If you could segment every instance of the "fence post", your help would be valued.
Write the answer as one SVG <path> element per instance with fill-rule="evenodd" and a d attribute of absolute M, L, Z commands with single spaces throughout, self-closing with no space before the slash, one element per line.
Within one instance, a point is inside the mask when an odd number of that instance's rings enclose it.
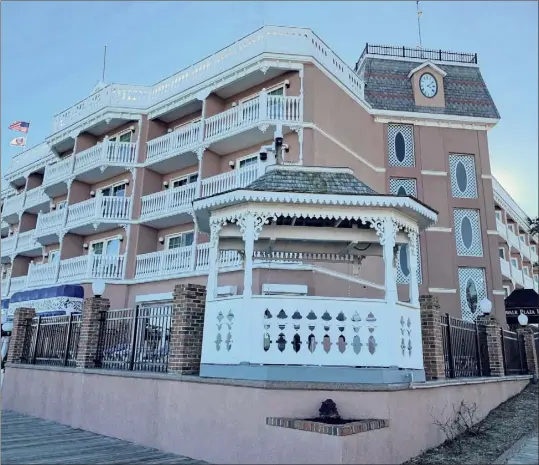
<path fill-rule="evenodd" d="M 420 311 L 422 338 L 423 358 L 426 380 L 436 380 L 445 378 L 445 367 L 442 340 L 442 333 L 440 317 L 440 306 L 437 297 L 430 295 L 422 295 L 419 300 L 420 304 Z"/>
<path fill-rule="evenodd" d="M 14 315 L 13 326 L 8 349 L 8 355 L 7 359 L 8 363 L 23 363 L 22 359 L 24 352 L 25 343 L 27 331 L 27 321 L 35 316 L 35 309 L 31 308 L 20 308 L 15 311 Z"/>
<path fill-rule="evenodd" d="M 71 331 L 72 325 L 73 315 L 74 314 L 70 313 L 68 321 L 67 333 L 65 346 L 64 353 L 64 357 L 63 366 L 67 366 L 68 359 L 69 355 L 69 349 L 71 338 Z"/>
<path fill-rule="evenodd" d="M 31 364 L 35 364 L 36 360 L 38 342 L 39 340 L 39 336 L 41 325 L 41 315 L 38 315 L 38 319 L 36 327 L 36 331 L 33 343 L 32 352 L 32 357 Z"/>
<path fill-rule="evenodd" d="M 477 319 L 479 324 L 483 325 L 485 329 L 488 361 L 490 376 L 504 376 L 505 372 L 504 353 L 502 345 L 503 338 L 500 338 L 500 333 L 502 329 L 498 323 L 495 317 L 489 316 L 482 316 Z"/>
<path fill-rule="evenodd" d="M 91 368 L 95 367 L 101 324 L 101 312 L 107 311 L 110 307 L 110 303 L 109 299 L 94 296 L 84 300 L 80 327 L 78 351 L 76 365 L 79 368 Z"/>
<path fill-rule="evenodd" d="M 206 295 L 206 287 L 202 285 L 188 284 L 174 286 L 173 303 L 170 334 L 168 370 L 170 373 L 187 374 L 199 374 L 201 357 Z"/>
<path fill-rule="evenodd" d="M 530 327 L 525 327 L 523 328 L 518 328 L 517 333 L 519 336 L 522 335 L 524 343 L 524 351 L 526 359 L 526 365 L 528 374 L 535 374 L 539 376 L 539 354 L 537 353 L 534 338 L 534 330 Z"/>
<path fill-rule="evenodd" d="M 453 378 L 455 377 L 455 371 L 453 354 L 452 339 L 451 320 L 451 316 L 446 312 L 447 324 L 447 342 L 446 340 L 447 345 L 448 365 L 449 365 L 450 377 Z"/>
<path fill-rule="evenodd" d="M 131 372 L 134 368 L 135 354 L 137 339 L 138 320 L 139 312 L 139 306 L 136 304 L 133 314 L 132 332 L 131 337 L 131 343 L 129 359 L 129 369 Z"/>
<path fill-rule="evenodd" d="M 477 362 L 478 372 L 479 376 L 483 376 L 483 372 L 482 361 L 481 353 L 480 334 L 479 329 L 477 321 L 474 322 L 475 330 L 476 352 L 477 358 Z"/>

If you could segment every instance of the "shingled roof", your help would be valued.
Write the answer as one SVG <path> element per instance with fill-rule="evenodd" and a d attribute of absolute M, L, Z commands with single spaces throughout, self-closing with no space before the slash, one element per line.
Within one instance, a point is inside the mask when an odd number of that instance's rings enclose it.
<path fill-rule="evenodd" d="M 363 78 L 365 83 L 365 99 L 375 109 L 385 110 L 443 114 L 461 116 L 491 118 L 499 119 L 500 116 L 480 72 L 479 68 L 471 66 L 448 65 L 439 63 L 435 64 L 447 74 L 444 79 L 445 108 L 416 106 L 412 86 L 412 81 L 408 77 L 409 72 L 418 66 L 418 61 L 404 61 L 366 56 L 361 66 L 360 74 Z"/>
<path fill-rule="evenodd" d="M 317 194 L 350 195 L 377 195 L 378 193 L 364 183 L 360 181 L 352 174 L 352 170 L 345 168 L 309 167 L 279 165 L 275 165 L 268 168 L 265 174 L 256 180 L 244 189 L 248 190 L 278 192 L 287 192 Z"/>

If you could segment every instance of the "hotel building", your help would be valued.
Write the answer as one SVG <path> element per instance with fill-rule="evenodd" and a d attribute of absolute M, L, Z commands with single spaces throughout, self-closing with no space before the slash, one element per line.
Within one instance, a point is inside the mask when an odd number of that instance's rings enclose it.
<path fill-rule="evenodd" d="M 267 26 L 152 86 L 98 84 L 89 96 L 53 117 L 52 132 L 42 143 L 15 156 L 4 176 L 1 231 L 2 299 L 10 298 L 15 292 L 81 283 L 89 296 L 93 279 L 104 279 L 112 308 L 131 307 L 137 302 L 167 299 L 178 282 L 206 283 L 208 272 L 208 236 L 198 232 L 192 206 L 193 200 L 248 186 L 262 175 L 275 158 L 261 155 L 261 147 L 272 144 L 276 130 L 284 135 L 284 164 L 352 168 L 356 177 L 378 193 L 412 196 L 438 211 L 438 224 L 421 234 L 418 273 L 420 293 L 438 296 L 443 311 L 472 321 L 478 314 L 478 302 L 489 297 L 499 318 L 504 321 L 504 296 L 519 287 L 538 288 L 537 237 L 530 236 L 526 216 L 491 174 L 487 133 L 499 120 L 499 114 L 483 80 L 475 54 L 367 45 L 355 66 L 347 65 L 310 29 Z M 359 269 L 349 264 L 332 265 L 285 254 L 268 261 L 255 254 L 253 286 L 260 293 L 302 292 L 311 295 L 341 295 L 375 297 L 383 292 L 383 267 L 367 258 Z M 232 250 L 221 252 L 222 281 L 218 290 L 222 295 L 241 293 L 242 254 Z M 399 294 L 406 300 L 409 267 L 405 245 L 396 254 Z"/>

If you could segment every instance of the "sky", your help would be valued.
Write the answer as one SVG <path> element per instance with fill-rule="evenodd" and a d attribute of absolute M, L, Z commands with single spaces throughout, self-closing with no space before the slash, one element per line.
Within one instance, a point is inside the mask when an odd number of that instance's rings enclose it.
<path fill-rule="evenodd" d="M 107 45 L 106 82 L 150 85 L 215 52 L 264 25 L 309 27 L 338 55 L 352 67 L 367 43 L 414 46 L 418 44 L 416 1 L 384 2 L 291 2 L 127 2 L 74 1 L 56 2 L 5 1 L 1 3 L 1 139 L 2 171 L 8 167 L 11 156 L 21 150 L 9 146 L 9 141 L 20 134 L 6 129 L 15 120 L 31 121 L 27 147 L 39 144 L 51 133 L 53 116 L 87 96 L 101 77 L 104 45 Z M 428 2 L 422 1 L 421 31 L 424 47 L 478 53 L 481 72 L 501 115 L 501 121 L 489 133 L 489 146 L 492 172 L 529 216 L 538 215 L 538 2 L 507 2 Z"/>

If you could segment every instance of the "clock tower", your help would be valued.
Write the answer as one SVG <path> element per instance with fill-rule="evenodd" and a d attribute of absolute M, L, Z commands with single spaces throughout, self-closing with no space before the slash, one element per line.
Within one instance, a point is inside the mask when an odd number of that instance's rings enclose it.
<path fill-rule="evenodd" d="M 408 77 L 411 81 L 414 95 L 415 105 L 419 107 L 430 107 L 445 108 L 444 78 L 447 73 L 430 61 L 426 61 L 409 72 Z"/>

